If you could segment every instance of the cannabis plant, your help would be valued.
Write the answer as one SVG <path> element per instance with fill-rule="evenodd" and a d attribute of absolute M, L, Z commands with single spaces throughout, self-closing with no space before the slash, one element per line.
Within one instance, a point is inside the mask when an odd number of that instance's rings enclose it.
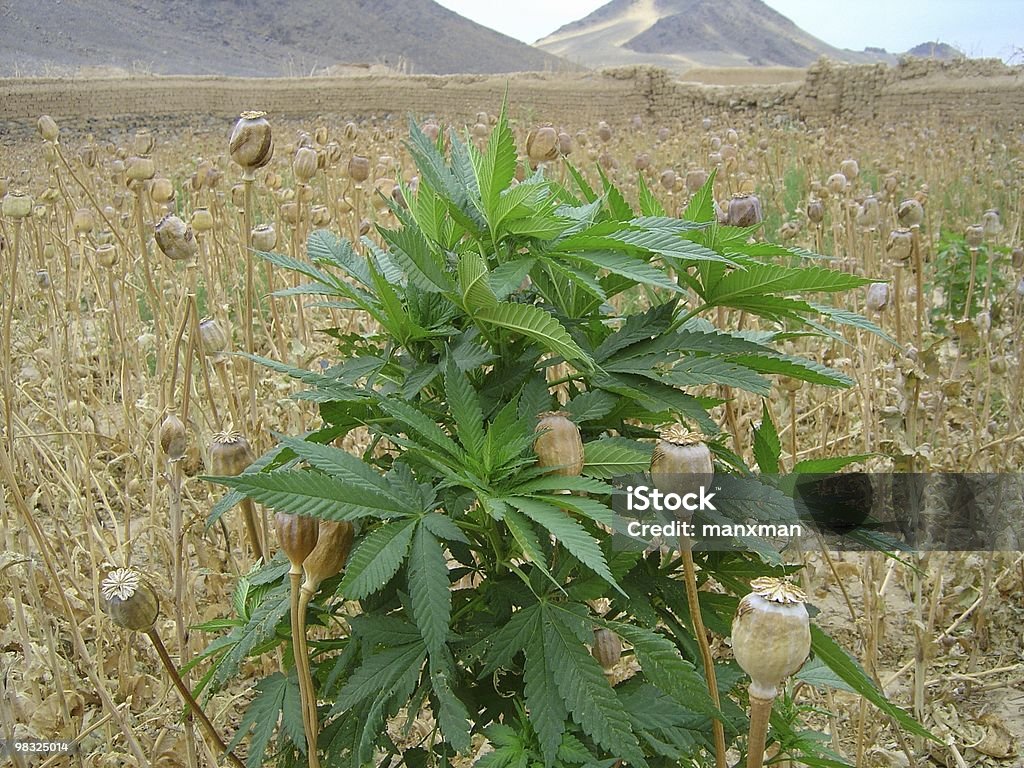
<path fill-rule="evenodd" d="M 746 730 L 742 674 L 731 661 L 716 665 L 722 706 L 714 707 L 699 662 L 677 555 L 614 546 L 620 522 L 610 505 L 611 477 L 647 469 L 659 426 L 683 423 L 709 443 L 721 472 L 749 473 L 741 457 L 727 447 L 712 413 L 730 387 L 768 397 L 774 375 L 835 387 L 851 386 L 849 378 L 814 361 L 781 352 L 781 340 L 796 333 L 838 336 L 825 321 L 874 328 L 864 319 L 810 298 L 855 288 L 870 280 L 827 268 L 810 253 L 753 241 L 754 231 L 717 224 L 710 178 L 679 218 L 668 215 L 640 179 L 639 213 L 602 173 L 597 190 L 567 163 L 568 188 L 537 172 L 516 184 L 517 148 L 503 113 L 483 150 L 454 133 L 433 142 L 411 122 L 408 147 L 417 165 L 418 189 L 401 188 L 396 229 L 379 228 L 384 247 L 365 237 L 358 246 L 324 230 L 310 234 L 306 261 L 267 253 L 263 257 L 308 279 L 303 290 L 337 309 L 366 315 L 375 332 L 356 336 L 332 330 L 340 357 L 334 366 L 309 372 L 264 359 L 260 362 L 310 385 L 302 397 L 318 404 L 324 425 L 309 435 L 288 437 L 240 476 L 213 478 L 233 490 L 214 509 L 217 515 L 245 496 L 283 513 L 354 523 L 359 532 L 343 573 L 324 582 L 308 608 L 310 669 L 318 703 L 319 745 L 324 765 L 448 765 L 458 757 L 485 766 L 651 766 L 710 759 L 712 720 L 720 721 L 730 742 Z M 308 762 L 289 629 L 288 562 L 277 558 L 240 581 L 233 617 L 207 626 L 225 632 L 203 655 L 211 662 L 201 685 L 212 691 L 230 681 L 246 658 L 283 646 L 284 670 L 259 681 L 235 742 L 249 733 L 248 766 L 262 765 L 269 751 L 280 766 Z M 758 552 L 694 553 L 702 580 L 712 578 L 728 592 L 701 592 L 699 608 L 708 630 L 722 636 L 751 579 L 783 572 L 778 556 L 763 548 Z M 579 428 L 584 448 L 581 474 L 539 463 L 534 449 L 539 418 L 555 409 Z M 815 629 L 816 680 L 853 686 L 912 728 L 903 712 L 886 702 L 846 653 Z M 627 649 L 608 674 L 591 650 L 598 629 L 613 633 Z M 756 319 L 756 330 L 730 331 L 711 324 L 721 307 Z M 786 743 L 801 760 L 829 763 L 820 741 L 802 737 Z M 360 456 L 334 446 L 358 426 L 369 428 L 370 442 Z"/>

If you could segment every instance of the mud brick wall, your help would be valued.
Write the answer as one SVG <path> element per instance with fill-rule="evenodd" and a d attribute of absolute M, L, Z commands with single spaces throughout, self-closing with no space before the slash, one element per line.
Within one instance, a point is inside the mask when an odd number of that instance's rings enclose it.
<path fill-rule="evenodd" d="M 376 76 L 292 78 L 154 77 L 57 79 L 0 79 L 0 135 L 30 132 L 38 115 L 49 114 L 80 130 L 103 125 L 124 127 L 133 118 L 154 127 L 162 120 L 178 125 L 187 124 L 187 117 L 229 118 L 246 109 L 262 109 L 281 116 L 329 115 L 347 118 L 390 115 L 402 121 L 409 112 L 420 117 L 434 115 L 458 122 L 472 122 L 478 110 L 496 111 L 507 86 L 512 113 L 526 119 L 578 126 L 602 119 L 615 122 L 638 114 L 659 122 L 690 122 L 710 113 L 757 111 L 815 123 L 851 120 L 898 121 L 910 119 L 980 119 L 1018 126 L 1024 118 L 1024 67 L 1009 67 L 998 60 L 933 61 L 907 58 L 897 66 L 838 64 L 824 59 L 809 67 L 803 80 L 777 85 L 712 86 L 680 81 L 666 71 L 647 67 L 628 67 L 583 74 L 523 74 L 509 78 L 501 76 Z"/>

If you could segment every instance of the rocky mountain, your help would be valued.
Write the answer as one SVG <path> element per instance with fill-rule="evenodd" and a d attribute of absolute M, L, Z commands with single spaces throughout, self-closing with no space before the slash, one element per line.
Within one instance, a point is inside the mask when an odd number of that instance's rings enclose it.
<path fill-rule="evenodd" d="M 561 59 L 473 22 L 429 0 L 195 0 L 20 0 L 0 3 L 0 75 L 68 74 L 78 71 L 253 76 L 305 75 L 346 64 L 368 65 L 419 74 L 484 73 L 557 70 L 574 67 Z"/>
<path fill-rule="evenodd" d="M 760 0 L 613 0 L 584 18 L 564 26 L 535 44 L 542 49 L 588 67 L 602 67 L 635 64 L 650 64 L 680 71 L 696 67 L 762 66 L 805 67 L 823 55 L 842 61 L 863 62 L 895 60 L 883 52 L 840 50 L 806 32 Z"/>

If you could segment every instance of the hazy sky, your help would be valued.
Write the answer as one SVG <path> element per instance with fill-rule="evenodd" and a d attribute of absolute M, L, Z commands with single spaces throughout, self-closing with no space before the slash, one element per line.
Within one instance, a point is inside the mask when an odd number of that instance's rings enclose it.
<path fill-rule="evenodd" d="M 919 43 L 936 39 L 956 45 L 970 55 L 1010 58 L 1016 48 L 1024 50 L 1024 0 L 766 0 L 767 4 L 784 14 L 806 31 L 837 47 L 860 50 L 867 46 L 883 47 L 891 52 L 901 52 Z M 443 5 L 466 17 L 525 42 L 534 42 L 564 24 L 582 17 L 604 4 L 605 0 L 437 0 Z M 1019 53 L 1014 59 L 1014 63 L 1024 63 Z"/>

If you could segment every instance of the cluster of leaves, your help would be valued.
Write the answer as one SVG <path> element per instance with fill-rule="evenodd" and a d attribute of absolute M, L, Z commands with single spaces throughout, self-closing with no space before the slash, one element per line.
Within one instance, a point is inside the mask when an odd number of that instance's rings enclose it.
<path fill-rule="evenodd" d="M 721 718 L 731 739 L 745 728 L 739 673 L 733 664 L 721 664 L 722 709 L 713 706 L 700 670 L 677 559 L 658 552 L 622 551 L 612 545 L 617 519 L 609 505 L 610 477 L 647 468 L 655 425 L 682 420 L 709 436 L 722 468 L 750 472 L 741 458 L 724 447 L 708 410 L 722 402 L 712 384 L 768 396 L 773 374 L 841 388 L 852 384 L 841 372 L 779 350 L 780 341 L 802 333 L 839 337 L 825 321 L 876 330 L 862 318 L 808 297 L 861 287 L 868 280 L 823 267 L 807 253 L 749 241 L 753 232 L 716 224 L 710 179 L 680 219 L 669 216 L 641 181 L 638 213 L 605 176 L 598 192 L 570 165 L 573 191 L 536 172 L 516 185 L 517 148 L 503 113 L 483 151 L 453 133 L 434 144 L 412 123 L 409 145 L 421 179 L 418 191 L 402 190 L 406 207 L 394 207 L 400 227 L 378 230 L 387 248 L 363 238 L 362 250 L 324 230 L 309 236 L 307 261 L 266 253 L 267 260 L 308 277 L 303 290 L 333 307 L 368 314 L 380 331 L 364 338 L 336 334 L 344 360 L 317 373 L 261 361 L 311 386 L 301 397 L 318 403 L 325 426 L 301 438 L 286 437 L 244 475 L 216 480 L 233 489 L 214 510 L 218 515 L 244 495 L 282 512 L 358 522 L 361 530 L 343 576 L 327 583 L 310 621 L 335 625 L 341 600 L 360 603 L 347 634 L 311 644 L 327 764 L 361 766 L 376 756 L 400 754 L 408 765 L 441 764 L 470 751 L 480 734 L 495 748 L 479 760 L 485 767 L 611 765 L 619 758 L 637 766 L 676 764 L 709 748 L 710 718 Z M 245 657 L 288 642 L 282 565 L 273 562 L 247 580 L 264 584 L 258 606 L 238 601 L 239 619 L 216 624 L 231 631 L 209 647 L 211 689 L 232 676 Z M 538 414 L 557 406 L 553 385 L 567 387 L 566 413 L 581 427 L 586 464 L 579 478 L 543 474 L 532 450 Z M 286 711 L 295 681 L 279 674 L 261 682 L 242 729 L 254 728 L 248 765 L 261 766 L 279 711 Z M 742 595 L 752 578 L 781 570 L 755 554 L 698 554 L 702 572 Z M 600 626 L 618 634 L 640 671 L 614 687 L 587 649 Z M 427 707 L 433 717 L 430 733 L 401 751 L 385 726 L 403 711 L 410 720 Z M 701 608 L 711 629 L 727 635 L 736 596 L 702 593 Z M 707 322 L 709 311 L 721 306 L 759 317 L 762 331 L 726 331 Z M 279 765 L 300 765 L 304 742 L 285 714 L 276 748 Z M 824 661 L 857 690 L 875 691 L 864 672 L 830 645 Z M 331 443 L 361 425 L 373 436 L 361 457 Z M 803 761 L 813 761 L 813 743 L 796 739 Z M 601 597 L 611 606 L 599 616 L 591 606 Z M 777 257 L 802 261 L 797 267 L 771 263 Z M 876 693 L 874 701 L 905 717 Z M 642 306 L 626 316 L 615 307 Z"/>
<path fill-rule="evenodd" d="M 1006 278 L 1003 267 L 1006 263 L 1009 255 L 1009 247 L 986 244 L 972 254 L 962 234 L 943 231 L 937 249 L 932 288 L 941 287 L 943 300 L 940 306 L 931 306 L 930 317 L 932 327 L 941 332 L 949 330 L 953 322 L 963 318 L 974 319 L 984 306 L 989 306 L 993 314 L 993 320 L 997 320 L 1006 284 Z M 970 307 L 966 306 L 970 292 Z"/>

